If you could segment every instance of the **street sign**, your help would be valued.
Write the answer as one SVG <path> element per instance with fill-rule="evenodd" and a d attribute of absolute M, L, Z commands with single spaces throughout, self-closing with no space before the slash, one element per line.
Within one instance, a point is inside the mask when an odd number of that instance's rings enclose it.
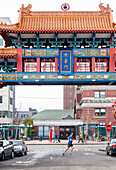
<path fill-rule="evenodd" d="M 106 127 L 106 131 L 110 132 L 112 130 L 112 126 L 111 125 L 107 125 Z"/>

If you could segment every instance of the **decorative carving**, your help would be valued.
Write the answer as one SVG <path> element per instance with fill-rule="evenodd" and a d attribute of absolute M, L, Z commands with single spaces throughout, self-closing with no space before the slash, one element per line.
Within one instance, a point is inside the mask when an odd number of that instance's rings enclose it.
<path fill-rule="evenodd" d="M 61 5 L 61 9 L 64 11 L 66 11 L 70 9 L 70 5 L 66 3 L 65 3 Z"/>
<path fill-rule="evenodd" d="M 109 13 L 114 11 L 110 9 L 112 8 L 110 8 L 108 3 L 107 6 L 108 7 L 104 7 L 102 2 L 101 4 L 100 2 L 99 7 L 101 11 L 100 12 L 101 15 L 105 14 L 109 14 Z"/>
<path fill-rule="evenodd" d="M 27 7 L 24 7 L 24 4 L 22 4 L 22 8 L 20 8 L 21 13 L 24 15 L 30 15 L 31 10 L 30 12 L 30 10 L 32 7 L 31 3 L 30 5 L 29 3 Z M 19 12 L 19 11 L 18 10 L 18 12 Z"/>

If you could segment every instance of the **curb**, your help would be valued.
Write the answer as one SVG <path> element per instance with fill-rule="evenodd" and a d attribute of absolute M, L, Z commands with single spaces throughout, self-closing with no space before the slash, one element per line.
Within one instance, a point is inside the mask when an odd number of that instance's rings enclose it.
<path fill-rule="evenodd" d="M 106 150 L 104 149 L 97 149 L 100 151 L 106 152 Z"/>
<path fill-rule="evenodd" d="M 72 144 L 75 145 L 107 145 L 105 143 L 101 143 L 95 144 L 91 143 L 88 143 L 84 144 Z M 29 144 L 26 143 L 26 145 L 67 145 L 67 143 L 65 144 L 49 144 L 51 143 L 45 144 L 31 144 L 33 143 Z"/>

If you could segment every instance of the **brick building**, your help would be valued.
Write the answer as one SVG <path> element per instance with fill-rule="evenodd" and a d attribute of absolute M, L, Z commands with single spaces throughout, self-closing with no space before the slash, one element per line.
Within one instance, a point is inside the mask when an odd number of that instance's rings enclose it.
<path fill-rule="evenodd" d="M 74 107 L 74 96 L 75 92 L 74 94 L 75 90 L 75 86 L 73 85 L 64 85 L 63 90 L 63 109 L 73 109 Z"/>
<path fill-rule="evenodd" d="M 76 114 L 76 118 L 79 119 L 81 118 L 83 121 L 83 123 L 87 124 L 87 123 L 91 126 L 88 130 L 88 135 L 92 136 L 95 132 L 95 129 L 97 129 L 100 133 L 99 132 L 99 136 L 102 135 L 106 135 L 105 127 L 105 123 L 109 124 L 115 122 L 115 119 L 112 112 L 112 104 L 116 99 L 116 86 L 100 86 L 97 85 L 93 86 L 85 86 L 77 87 L 77 92 L 76 90 L 77 95 Z M 115 127 L 113 127 L 112 134 L 113 136 L 115 133 Z M 99 131 L 97 127 L 100 126 L 100 127 Z M 85 131 L 86 131 L 85 127 L 84 130 Z M 94 126 L 92 125 L 93 123 L 94 125 Z M 82 129 L 83 128 L 79 129 L 82 130 Z M 97 135 L 96 133 L 96 137 Z M 97 131 L 96 132 L 97 133 Z"/>

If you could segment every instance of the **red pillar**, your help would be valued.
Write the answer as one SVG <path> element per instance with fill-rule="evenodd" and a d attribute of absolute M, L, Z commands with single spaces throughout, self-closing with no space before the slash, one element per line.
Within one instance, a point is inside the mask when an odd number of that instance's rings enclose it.
<path fill-rule="evenodd" d="M 17 48 L 17 72 L 22 72 L 22 48 Z"/>
<path fill-rule="evenodd" d="M 55 72 L 58 72 L 58 59 L 59 58 L 55 57 Z"/>
<path fill-rule="evenodd" d="M 40 58 L 37 58 L 37 72 L 40 72 Z"/>
<path fill-rule="evenodd" d="M 110 59 L 109 63 L 110 61 L 109 66 L 109 72 L 115 72 L 115 48 L 110 48 Z"/>
<path fill-rule="evenodd" d="M 49 134 L 50 132 L 49 137 L 50 142 L 52 142 L 52 130 L 53 132 L 52 127 L 50 127 Z"/>
<path fill-rule="evenodd" d="M 77 72 L 77 59 L 78 58 L 74 57 L 74 72 Z"/>
<path fill-rule="evenodd" d="M 92 72 L 95 72 L 95 57 L 92 57 Z"/>

